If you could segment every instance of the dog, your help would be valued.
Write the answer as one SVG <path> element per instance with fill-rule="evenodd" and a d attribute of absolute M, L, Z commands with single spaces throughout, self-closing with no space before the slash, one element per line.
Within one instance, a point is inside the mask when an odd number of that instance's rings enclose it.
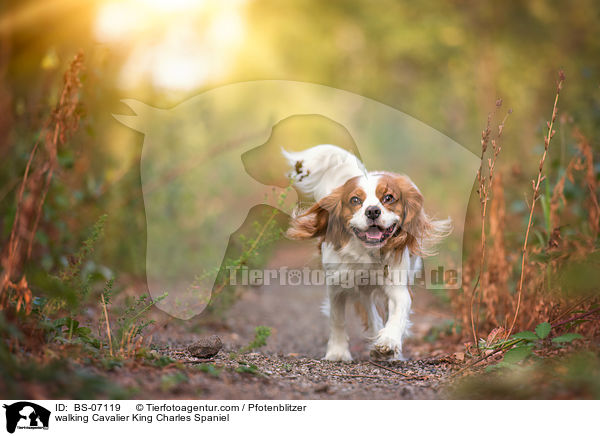
<path fill-rule="evenodd" d="M 451 232 L 451 219 L 434 220 L 424 210 L 424 196 L 408 176 L 384 171 L 368 172 L 362 162 L 351 153 L 335 145 L 323 144 L 298 152 L 282 151 L 289 167 L 288 176 L 301 195 L 315 201 L 307 210 L 295 209 L 286 236 L 299 240 L 317 238 L 323 266 L 329 277 L 350 273 L 361 277 L 354 277 L 354 287 L 341 286 L 338 280 L 328 280 L 324 311 L 329 317 L 330 334 L 324 359 L 332 361 L 352 361 L 345 329 L 346 303 L 354 302 L 358 313 L 362 315 L 370 345 L 370 357 L 379 360 L 405 360 L 402 353 L 402 343 L 408 332 L 411 301 L 409 286 L 422 268 L 422 257 L 434 255 L 436 245 Z M 383 273 L 373 275 L 373 271 Z"/>

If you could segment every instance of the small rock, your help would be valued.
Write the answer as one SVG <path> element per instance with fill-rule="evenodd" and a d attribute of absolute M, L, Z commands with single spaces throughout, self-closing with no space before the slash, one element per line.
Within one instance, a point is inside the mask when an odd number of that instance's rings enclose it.
<path fill-rule="evenodd" d="M 194 357 L 203 359 L 210 358 L 214 356 L 220 351 L 223 346 L 221 339 L 217 335 L 213 335 L 207 338 L 203 338 L 196 342 L 188 346 L 188 350 L 190 354 Z"/>
<path fill-rule="evenodd" d="M 457 360 L 461 362 L 464 362 L 465 360 L 465 353 L 463 352 L 457 352 L 455 353 L 454 353 L 453 357 Z"/>

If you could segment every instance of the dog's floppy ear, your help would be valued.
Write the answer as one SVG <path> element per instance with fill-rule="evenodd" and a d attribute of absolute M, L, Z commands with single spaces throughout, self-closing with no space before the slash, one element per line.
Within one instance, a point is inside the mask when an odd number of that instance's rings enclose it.
<path fill-rule="evenodd" d="M 314 205 L 304 212 L 298 215 L 294 214 L 290 223 L 290 227 L 285 234 L 292 239 L 309 239 L 315 237 L 323 236 L 326 232 L 329 215 L 328 211 L 321 206 L 320 203 L 315 203 Z"/>
<path fill-rule="evenodd" d="M 427 224 L 423 209 L 423 196 L 410 180 L 404 176 L 397 176 L 394 180 L 399 197 L 399 208 L 395 210 L 400 216 L 399 229 L 384 249 L 384 251 L 393 250 L 402 251 L 404 247 L 408 247 L 412 254 L 420 255 L 419 244 L 419 237 L 423 232 Z"/>
<path fill-rule="evenodd" d="M 293 215 L 290 226 L 286 233 L 287 236 L 292 239 L 308 239 L 320 236 L 323 240 L 327 236 L 340 232 L 343 227 L 339 219 L 339 214 L 341 207 L 341 199 L 342 191 L 340 187 L 316 203 L 303 213 Z"/>
<path fill-rule="evenodd" d="M 443 220 L 434 220 L 428 216 L 423 207 L 424 201 L 424 197 L 414 184 L 407 177 L 401 176 L 396 180 L 400 188 L 402 208 L 400 232 L 395 236 L 394 248 L 407 246 L 412 254 L 424 257 L 436 255 L 435 246 L 452 231 L 451 219 Z"/>
<path fill-rule="evenodd" d="M 401 218 L 401 227 L 411 234 L 415 235 L 419 234 L 419 231 L 424 223 L 422 221 L 424 217 L 422 216 L 423 210 L 423 196 L 417 188 L 410 182 L 405 181 L 402 185 L 401 197 L 400 199 L 402 203 L 403 211 L 403 215 Z"/>
<path fill-rule="evenodd" d="M 407 245 L 411 253 L 423 257 L 432 256 L 437 254 L 436 246 L 439 242 L 450 234 L 452 230 L 452 223 L 450 218 L 443 220 L 435 220 L 428 216 L 423 207 L 423 197 L 419 192 L 420 200 L 408 201 L 407 211 L 409 211 L 405 225 L 406 232 L 408 233 L 407 241 Z M 417 212 L 415 208 L 418 204 L 420 205 Z M 409 220 L 408 217 L 414 213 Z"/>

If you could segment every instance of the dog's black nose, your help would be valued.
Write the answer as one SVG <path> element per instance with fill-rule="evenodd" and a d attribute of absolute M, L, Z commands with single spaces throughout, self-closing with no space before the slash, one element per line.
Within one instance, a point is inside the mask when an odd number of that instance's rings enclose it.
<path fill-rule="evenodd" d="M 381 211 L 379 207 L 375 206 L 369 206 L 365 211 L 365 215 L 370 219 L 374 220 L 378 218 L 381 214 Z"/>

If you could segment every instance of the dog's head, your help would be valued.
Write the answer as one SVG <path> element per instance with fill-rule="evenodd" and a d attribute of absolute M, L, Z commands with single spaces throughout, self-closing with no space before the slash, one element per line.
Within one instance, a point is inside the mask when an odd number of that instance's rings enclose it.
<path fill-rule="evenodd" d="M 352 178 L 315 204 L 310 209 L 294 218 L 287 233 L 290 238 L 303 239 L 318 237 L 333 244 L 335 248 L 339 249 L 355 238 L 367 248 L 379 248 L 383 251 L 400 250 L 407 246 L 413 254 L 424 256 L 433 254 L 432 248 L 439 239 L 447 235 L 450 229 L 450 220 L 438 221 L 431 220 L 423 209 L 423 196 L 417 187 L 407 176 L 390 173 L 372 173 Z"/>

